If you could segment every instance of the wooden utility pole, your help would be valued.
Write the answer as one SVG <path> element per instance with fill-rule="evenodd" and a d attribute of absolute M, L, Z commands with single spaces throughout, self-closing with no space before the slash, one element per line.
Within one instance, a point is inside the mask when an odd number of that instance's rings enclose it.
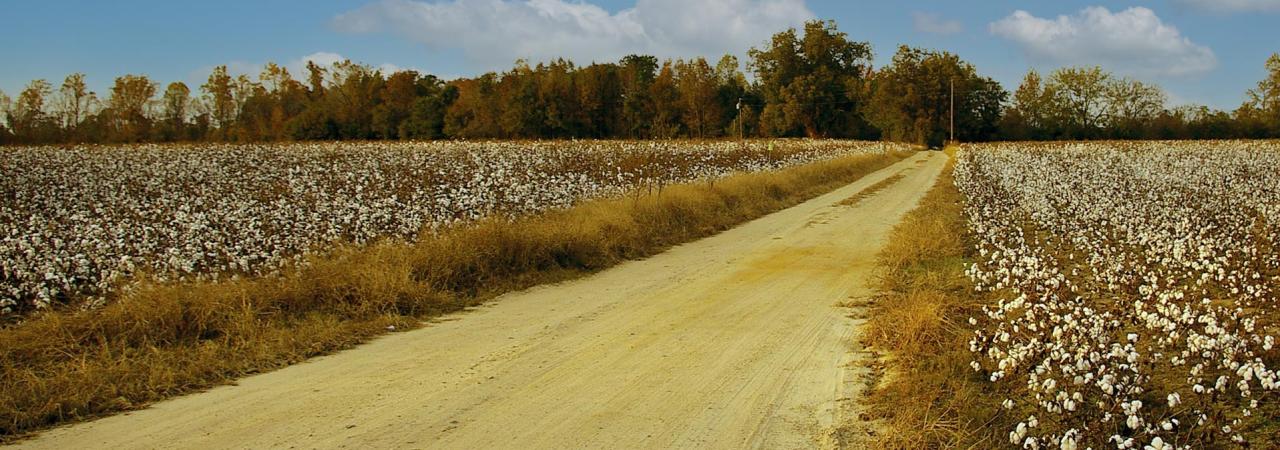
<path fill-rule="evenodd" d="M 743 124 L 741 115 L 742 105 L 742 98 L 740 97 L 737 102 L 736 107 L 736 119 L 738 123 L 739 133 L 739 139 L 741 142 L 744 138 L 743 133 Z"/>
<path fill-rule="evenodd" d="M 954 77 L 950 81 L 950 143 L 954 143 L 955 139 L 954 130 Z"/>

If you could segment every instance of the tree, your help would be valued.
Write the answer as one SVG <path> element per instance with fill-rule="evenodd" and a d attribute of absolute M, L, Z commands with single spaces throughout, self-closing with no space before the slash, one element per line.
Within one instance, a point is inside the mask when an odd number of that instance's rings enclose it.
<path fill-rule="evenodd" d="M 1076 138 L 1093 138 L 1099 136 L 1101 128 L 1106 124 L 1107 104 L 1107 94 L 1112 78 L 1110 74 L 1104 71 L 1099 67 L 1070 67 L 1056 70 L 1050 76 L 1047 89 L 1053 93 L 1054 112 L 1069 136 Z"/>
<path fill-rule="evenodd" d="M 419 75 L 417 71 L 401 71 L 392 74 L 387 78 L 384 87 L 380 93 L 381 103 L 374 109 L 372 117 L 374 132 L 382 139 L 398 139 L 403 138 L 400 132 L 401 124 L 410 116 L 414 103 L 420 94 Z"/>
<path fill-rule="evenodd" d="M 1165 111 L 1166 94 L 1159 87 L 1128 78 L 1116 79 L 1106 87 L 1106 115 L 1108 122 L 1109 135 L 1113 138 L 1130 139 L 1142 138 L 1147 133 L 1155 119 Z"/>
<path fill-rule="evenodd" d="M 1264 134 L 1274 137 L 1280 137 L 1280 53 L 1273 53 L 1266 61 L 1265 66 L 1267 74 L 1255 87 L 1247 92 L 1247 100 L 1237 112 L 1237 116 L 1240 120 L 1254 123 L 1253 128 L 1257 128 L 1261 132 L 1253 134 Z"/>
<path fill-rule="evenodd" d="M 240 74 L 235 77 L 232 83 L 233 115 L 237 129 L 236 134 L 240 140 L 258 140 L 262 138 L 262 129 L 266 127 L 265 123 L 269 114 L 269 106 L 264 104 L 261 99 L 266 93 L 259 83 L 254 82 L 246 74 Z M 255 96 L 261 97 L 257 101 L 252 115 L 245 114 L 246 107 Z"/>
<path fill-rule="evenodd" d="M 750 104 L 758 103 L 758 99 L 748 95 L 749 84 L 740 69 L 740 63 L 734 55 L 724 55 L 717 63 L 715 68 L 716 90 L 716 102 L 720 113 L 716 125 L 722 127 L 725 134 L 737 137 L 740 131 L 745 134 L 748 127 L 742 118 L 746 113 L 755 116 L 751 112 Z M 757 119 L 752 118 L 752 124 Z"/>
<path fill-rule="evenodd" d="M 325 95 L 325 102 L 342 139 L 369 139 L 377 137 L 373 129 L 372 111 L 380 101 L 378 95 L 384 83 L 381 73 L 368 66 L 345 60 L 334 64 L 330 73 L 331 87 Z"/>
<path fill-rule="evenodd" d="M 955 134 L 957 139 L 968 141 L 988 141 L 998 138 L 1000 131 L 999 125 L 1004 113 L 1004 105 L 1008 98 L 1008 93 L 999 82 L 987 77 L 978 77 L 975 73 L 963 81 L 962 86 L 956 88 Z M 962 84 L 957 80 L 957 86 Z"/>
<path fill-rule="evenodd" d="M 495 86 L 496 89 L 488 101 L 496 103 L 498 122 L 501 130 L 498 137 L 519 138 L 527 138 L 544 134 L 543 128 L 549 114 L 541 103 L 540 85 L 537 72 L 524 60 L 518 60 L 510 71 L 503 73 Z M 539 67 L 539 72 L 545 68 Z"/>
<path fill-rule="evenodd" d="M 238 111 L 233 92 L 233 79 L 228 73 L 226 65 L 222 65 L 215 68 L 208 78 L 207 82 L 201 86 L 206 102 L 210 108 L 210 115 L 213 123 L 218 129 L 223 139 L 227 138 Z"/>
<path fill-rule="evenodd" d="M 621 122 L 622 96 L 623 89 L 619 66 L 615 64 L 593 64 L 579 70 L 575 75 L 577 92 L 578 118 L 583 136 L 595 138 L 604 138 L 613 137 L 624 132 L 624 128 Z"/>
<path fill-rule="evenodd" d="M 10 143 L 13 139 L 12 132 L 9 130 L 11 99 L 0 89 L 0 145 Z"/>
<path fill-rule="evenodd" d="M 574 74 L 576 69 L 572 62 L 562 59 L 557 59 L 545 65 L 540 64 L 533 71 L 516 75 L 530 77 L 524 87 L 533 86 L 534 97 L 533 110 L 527 110 L 521 117 L 531 121 L 519 136 L 528 138 L 543 136 L 556 138 L 579 137 L 582 133 L 583 119 L 577 97 L 577 88 Z M 508 104 L 513 110 L 521 106 Z"/>
<path fill-rule="evenodd" d="M 865 121 L 861 115 L 866 74 L 870 68 L 872 53 L 870 43 L 850 41 L 845 33 L 838 31 L 834 21 L 810 21 L 805 24 L 803 38 L 798 38 L 794 29 L 775 34 L 769 46 L 763 50 L 752 48 L 749 55 L 766 104 L 762 117 L 762 127 L 772 134 L 788 135 L 798 130 L 810 137 L 856 137 L 862 135 Z"/>
<path fill-rule="evenodd" d="M 717 101 L 717 90 L 719 82 L 716 72 L 704 58 L 696 58 L 688 61 L 679 60 L 675 63 L 676 87 L 679 97 L 679 105 L 682 112 L 683 122 L 692 137 L 707 138 L 709 133 L 718 133 L 722 127 L 720 123 L 722 112 Z"/>
<path fill-rule="evenodd" d="M 51 94 L 52 90 L 50 83 L 42 78 L 30 82 L 13 103 L 8 113 L 11 128 L 17 140 L 28 142 L 41 142 L 49 140 L 53 124 L 49 119 L 46 109 L 46 98 Z"/>
<path fill-rule="evenodd" d="M 872 76 L 872 99 L 867 108 L 867 116 L 887 139 L 914 142 L 935 147 L 940 146 L 948 139 L 953 118 L 957 139 L 972 141 L 990 140 L 996 136 L 1004 102 L 1009 96 L 998 83 L 989 78 L 979 76 L 973 66 L 953 54 L 902 46 L 892 59 L 892 63 Z M 954 119 L 952 115 L 952 99 L 954 91 Z"/>
<path fill-rule="evenodd" d="M 621 122 L 622 135 L 631 138 L 636 138 L 649 135 L 650 123 L 649 119 L 654 116 L 654 108 L 650 88 L 656 78 L 659 65 L 656 57 L 645 55 L 628 55 L 619 62 L 622 101 Z"/>
<path fill-rule="evenodd" d="M 108 110 L 116 140 L 128 142 L 141 142 L 150 138 L 151 121 L 147 114 L 148 103 L 156 94 L 156 85 L 145 76 L 139 75 L 126 75 L 115 79 L 108 102 Z"/>
<path fill-rule="evenodd" d="M 190 113 L 190 90 L 183 82 L 173 82 L 167 86 L 162 98 L 162 139 L 169 141 L 187 139 L 186 129 L 188 117 Z"/>
<path fill-rule="evenodd" d="M 313 61 L 307 61 L 306 68 L 309 77 L 307 77 L 310 97 L 314 101 L 318 100 L 323 97 L 326 91 L 324 83 L 327 76 L 327 70 Z"/>
<path fill-rule="evenodd" d="M 752 48 L 749 52 L 750 62 L 749 67 L 755 74 L 765 105 L 760 117 L 760 128 L 766 136 L 781 136 L 792 134 L 796 127 L 783 112 L 783 91 L 804 70 L 798 35 L 796 29 L 792 28 L 774 35 L 768 47 L 761 49 Z"/>
<path fill-rule="evenodd" d="M 268 62 L 260 73 L 256 84 L 238 82 L 248 86 L 250 98 L 246 99 L 244 108 L 251 110 L 252 117 L 243 117 L 254 122 L 246 125 L 247 131 L 261 136 L 261 139 L 278 140 L 288 138 L 287 128 L 291 120 L 303 112 L 310 104 L 308 89 L 301 83 L 293 78 L 288 69 L 273 62 Z M 247 111 L 241 110 L 241 116 L 245 115 Z"/>
<path fill-rule="evenodd" d="M 655 79 L 650 85 L 649 93 L 653 106 L 653 114 L 649 125 L 650 137 L 666 139 L 677 136 L 680 132 L 680 126 L 679 119 L 681 115 L 680 104 L 680 95 L 677 85 L 673 63 L 669 60 L 664 62 Z"/>
<path fill-rule="evenodd" d="M 399 134 L 401 138 L 410 139 L 440 139 L 445 137 L 444 128 L 446 111 L 458 97 L 458 87 L 445 83 L 435 76 L 428 74 L 419 79 L 418 83 L 420 95 L 414 100 L 407 118 L 400 125 Z"/>
<path fill-rule="evenodd" d="M 1007 109 L 1002 120 L 1001 127 L 1005 138 L 1016 140 L 1032 140 L 1045 139 L 1056 134 L 1050 129 L 1051 119 L 1050 109 L 1054 95 L 1043 83 L 1042 78 L 1036 70 L 1032 69 L 1024 76 L 1023 80 L 1013 95 L 1012 105 Z"/>
<path fill-rule="evenodd" d="M 445 116 L 444 133 L 450 137 L 471 138 L 498 137 L 502 132 L 499 120 L 501 112 L 494 97 L 497 92 L 497 74 L 491 72 L 474 79 L 456 80 L 450 84 L 456 88 L 457 97 L 448 108 Z"/>
<path fill-rule="evenodd" d="M 92 106 L 96 101 L 96 94 L 87 90 L 84 73 L 73 73 L 65 78 L 59 90 L 59 109 L 61 124 L 67 135 L 75 135 L 75 130 L 86 117 L 90 115 Z"/>

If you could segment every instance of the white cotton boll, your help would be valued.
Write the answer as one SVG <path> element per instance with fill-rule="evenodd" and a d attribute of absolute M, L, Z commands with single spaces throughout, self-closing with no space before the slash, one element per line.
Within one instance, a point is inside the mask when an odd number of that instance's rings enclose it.
<path fill-rule="evenodd" d="M 1149 445 L 1145 446 L 1143 450 L 1166 450 L 1166 446 L 1162 438 L 1157 436 L 1152 439 Z"/>
<path fill-rule="evenodd" d="M 1010 443 L 1016 445 L 1021 442 L 1026 433 L 1027 429 L 1025 423 L 1019 423 L 1014 430 L 1009 433 L 1009 437 Z"/>
<path fill-rule="evenodd" d="M 1038 450 L 1040 447 L 1039 441 L 1034 437 L 1027 437 L 1023 443 L 1023 448 L 1030 450 Z"/>
<path fill-rule="evenodd" d="M 1060 450 L 1077 450 L 1077 446 L 1076 439 L 1072 436 L 1066 436 L 1061 440 L 1060 447 L 1059 445 Z"/>

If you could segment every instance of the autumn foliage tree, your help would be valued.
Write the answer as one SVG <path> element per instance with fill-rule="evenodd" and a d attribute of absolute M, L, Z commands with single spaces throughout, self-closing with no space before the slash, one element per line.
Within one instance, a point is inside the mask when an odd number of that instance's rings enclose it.
<path fill-rule="evenodd" d="M 869 43 L 849 40 L 846 34 L 839 31 L 833 21 L 811 21 L 805 24 L 802 37 L 794 28 L 774 35 L 768 47 L 750 50 L 751 67 L 759 81 L 759 89 L 764 101 L 760 128 L 768 135 L 783 136 L 804 135 L 810 137 L 866 137 L 867 133 L 861 107 L 865 100 L 866 77 L 871 67 L 872 50 Z"/>
<path fill-rule="evenodd" d="M 952 100 L 954 95 L 954 127 L 957 139 L 969 141 L 989 140 L 998 136 L 1002 107 L 1008 96 L 1007 92 L 994 80 L 979 75 L 974 67 L 953 54 L 903 46 L 895 55 L 891 64 L 875 73 L 872 79 L 872 98 L 865 108 L 869 119 L 888 139 L 920 143 L 935 147 L 939 146 L 949 137 L 953 116 Z"/>
<path fill-rule="evenodd" d="M 596 62 L 583 66 L 565 59 L 516 62 L 510 70 L 450 80 L 412 70 L 385 71 L 351 61 L 322 64 L 309 60 L 296 74 L 278 63 L 265 63 L 259 73 L 234 73 L 225 65 L 215 67 L 199 87 L 177 82 L 161 85 L 140 74 L 118 77 L 102 102 L 83 73 L 72 73 L 58 86 L 36 79 L 11 98 L 0 93 L 0 143 L 191 141 L 265 141 L 363 139 L 614 139 L 715 138 L 744 136 L 884 139 L 938 145 L 950 134 L 952 87 L 954 85 L 956 138 L 969 141 L 1001 139 L 1175 139 L 1280 137 L 1280 54 L 1266 60 L 1267 74 L 1237 110 L 1225 111 L 1193 105 L 1169 108 L 1164 91 L 1154 84 L 1111 74 L 1098 67 L 1065 67 L 1046 74 L 1030 71 L 1012 94 L 955 54 L 901 46 L 888 66 L 873 68 L 871 44 L 850 39 L 833 21 L 815 21 L 774 34 L 766 44 L 749 50 L 745 62 L 726 54 L 713 64 L 706 57 L 663 59 L 650 55 L 629 55 L 615 62 Z"/>

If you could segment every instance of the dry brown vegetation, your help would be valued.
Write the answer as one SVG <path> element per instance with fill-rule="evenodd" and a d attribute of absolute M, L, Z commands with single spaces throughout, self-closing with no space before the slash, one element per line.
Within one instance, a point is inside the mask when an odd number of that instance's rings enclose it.
<path fill-rule="evenodd" d="M 972 359 L 967 347 L 971 332 L 963 327 L 963 320 L 978 310 L 980 303 L 964 274 L 964 264 L 969 248 L 960 195 L 952 182 L 950 164 L 935 186 L 915 209 L 895 229 L 879 257 L 882 273 L 878 287 L 880 292 L 874 303 L 864 336 L 869 347 L 885 354 L 886 375 L 871 395 L 873 417 L 883 423 L 884 431 L 878 434 L 875 448 L 900 449 L 987 447 L 999 445 L 999 441 L 992 441 L 987 425 L 999 414 L 999 398 L 986 395 L 983 385 L 968 365 Z"/>
<path fill-rule="evenodd" d="M 411 244 L 384 244 L 338 249 L 282 276 L 230 281 L 142 286 L 100 308 L 87 311 L 66 310 L 41 313 L 19 325 L 0 330 L 0 441 L 56 424 L 137 408 L 150 402 L 228 382 L 238 376 L 271 370 L 318 355 L 349 347 L 391 330 L 412 329 L 429 317 L 474 305 L 504 292 L 590 273 L 627 259 L 640 258 L 806 200 L 909 156 L 908 152 L 855 156 L 776 172 L 737 175 L 711 184 L 705 183 L 671 186 L 654 195 L 586 202 L 575 207 L 513 220 L 492 219 L 444 231 Z"/>

